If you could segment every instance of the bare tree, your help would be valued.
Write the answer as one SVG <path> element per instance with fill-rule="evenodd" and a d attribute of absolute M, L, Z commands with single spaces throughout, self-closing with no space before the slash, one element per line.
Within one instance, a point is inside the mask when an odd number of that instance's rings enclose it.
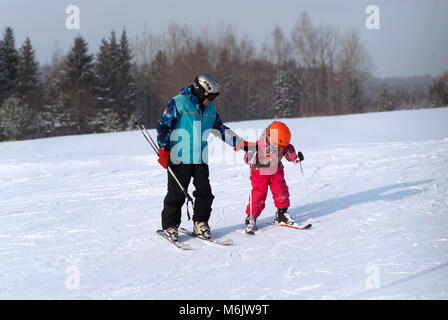
<path fill-rule="evenodd" d="M 342 36 L 341 42 L 341 46 L 338 57 L 338 68 L 341 79 L 342 101 L 342 107 L 340 112 L 345 113 L 360 112 L 362 109 L 364 82 L 371 68 L 371 64 L 370 59 L 366 51 L 362 45 L 359 32 L 355 30 L 351 30 Z"/>

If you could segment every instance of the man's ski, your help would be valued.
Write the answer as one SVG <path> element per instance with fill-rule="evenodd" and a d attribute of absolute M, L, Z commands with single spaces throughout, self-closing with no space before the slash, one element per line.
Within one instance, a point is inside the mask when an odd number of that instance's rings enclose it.
<path fill-rule="evenodd" d="M 224 241 L 216 239 L 211 238 L 211 239 L 204 238 L 200 236 L 196 235 L 192 232 L 186 229 L 181 227 L 180 229 L 179 227 L 179 231 L 192 237 L 210 242 L 220 245 L 225 246 L 231 245 L 233 244 L 233 240 L 231 239 L 224 240 Z"/>
<path fill-rule="evenodd" d="M 267 224 L 278 226 L 287 227 L 300 230 L 310 229 L 312 226 L 311 222 L 305 225 L 294 224 L 290 225 L 285 223 L 272 222 Z"/>
<path fill-rule="evenodd" d="M 190 250 L 192 249 L 190 245 L 179 241 L 174 241 L 168 238 L 163 230 L 157 230 L 156 232 L 162 237 L 171 243 L 179 249 L 184 250 Z"/>

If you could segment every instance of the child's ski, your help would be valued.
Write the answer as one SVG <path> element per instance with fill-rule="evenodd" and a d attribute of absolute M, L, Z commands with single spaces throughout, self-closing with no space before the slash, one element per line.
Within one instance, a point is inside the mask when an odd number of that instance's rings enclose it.
<path fill-rule="evenodd" d="M 278 226 L 287 227 L 300 230 L 310 229 L 312 226 L 313 225 L 309 223 L 305 225 L 291 224 L 293 225 L 286 224 L 284 223 L 272 222 L 267 224 Z"/>
<path fill-rule="evenodd" d="M 179 241 L 174 241 L 168 238 L 163 230 L 157 230 L 156 232 L 162 237 L 171 243 L 176 247 L 179 249 L 184 250 L 190 250 L 192 249 L 190 245 Z"/>
<path fill-rule="evenodd" d="M 192 232 L 186 229 L 181 227 L 180 229 L 179 227 L 179 231 L 192 237 L 210 242 L 220 245 L 225 246 L 231 245 L 233 244 L 233 240 L 231 239 L 224 240 L 224 241 L 216 239 L 211 238 L 211 239 L 204 238 L 200 236 L 196 235 Z"/>

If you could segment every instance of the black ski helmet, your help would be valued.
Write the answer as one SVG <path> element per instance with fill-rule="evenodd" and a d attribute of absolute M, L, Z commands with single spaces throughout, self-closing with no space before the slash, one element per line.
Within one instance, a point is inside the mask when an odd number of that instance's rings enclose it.
<path fill-rule="evenodd" d="M 210 74 L 199 74 L 194 80 L 192 87 L 194 93 L 198 98 L 201 103 L 207 98 L 211 101 L 216 98 L 219 94 L 220 87 L 217 80 L 213 78 Z"/>

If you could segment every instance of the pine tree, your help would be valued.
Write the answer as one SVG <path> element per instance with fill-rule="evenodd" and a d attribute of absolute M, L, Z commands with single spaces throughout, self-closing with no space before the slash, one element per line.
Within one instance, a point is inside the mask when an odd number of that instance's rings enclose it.
<path fill-rule="evenodd" d="M 28 134 L 27 130 L 32 119 L 32 116 L 28 109 L 20 98 L 11 96 L 4 100 L 2 105 L 0 108 L 0 141 L 16 140 L 26 138 L 28 138 L 27 134 Z"/>
<path fill-rule="evenodd" d="M 112 85 L 110 67 L 111 69 L 111 63 L 110 46 L 108 41 L 103 38 L 96 59 L 95 69 L 96 83 L 95 87 L 96 91 L 96 98 L 101 112 L 107 112 L 112 111 L 111 101 L 110 97 L 113 90 Z"/>
<path fill-rule="evenodd" d="M 17 76 L 18 59 L 18 53 L 15 47 L 15 38 L 13 30 L 11 27 L 7 27 L 4 34 L 3 40 L 0 40 L 0 105 L 8 97 L 13 95 L 15 89 L 15 85 Z"/>
<path fill-rule="evenodd" d="M 378 112 L 385 111 L 390 111 L 395 110 L 395 107 L 392 101 L 390 100 L 389 95 L 387 88 L 383 88 L 379 95 L 378 96 L 376 102 L 377 110 Z"/>
<path fill-rule="evenodd" d="M 126 127 L 128 121 L 136 111 L 135 77 L 134 76 L 135 68 L 132 62 L 133 56 L 125 30 L 123 30 L 120 41 L 120 47 L 118 59 L 119 67 L 118 87 L 120 94 L 118 98 L 118 109 L 122 122 Z"/>
<path fill-rule="evenodd" d="M 275 101 L 274 109 L 276 117 L 279 118 L 284 117 L 284 113 L 286 110 L 286 104 L 287 104 L 286 100 L 288 100 L 287 95 L 288 90 L 287 85 L 287 79 L 286 72 L 283 68 L 278 68 L 276 73 L 275 82 L 274 80 L 275 96 L 276 100 Z"/>
<path fill-rule="evenodd" d="M 41 122 L 38 115 L 42 108 L 41 106 L 43 101 L 42 94 L 42 89 L 38 81 L 38 64 L 35 58 L 35 53 L 28 36 L 19 51 L 19 61 L 17 71 L 17 75 L 15 87 L 15 96 L 21 100 L 23 104 L 23 109 L 26 113 L 26 120 L 22 129 L 22 136 L 25 138 L 32 138 L 37 136 L 40 131 Z"/>
<path fill-rule="evenodd" d="M 75 37 L 74 45 L 66 56 L 64 66 L 61 72 L 61 76 L 59 80 L 60 95 L 57 104 L 64 109 L 64 112 L 70 121 L 69 126 L 68 133 L 86 133 L 91 131 L 89 124 L 95 120 L 97 113 L 96 104 L 94 100 L 93 89 L 94 80 L 93 67 L 93 56 L 88 53 L 88 45 L 82 36 Z"/>
<path fill-rule="evenodd" d="M 36 62 L 35 55 L 30 39 L 27 37 L 23 45 L 20 49 L 19 54 L 19 61 L 17 70 L 16 89 L 15 87 L 16 94 L 24 100 L 28 97 L 34 93 L 35 94 L 38 90 L 38 63 Z"/>
<path fill-rule="evenodd" d="M 108 111 L 110 112 L 99 112 L 95 120 L 91 121 L 90 125 L 91 127 L 93 132 L 115 132 L 119 130 L 120 130 L 120 121 L 118 114 L 114 112 Z"/>
<path fill-rule="evenodd" d="M 275 100 L 274 109 L 276 118 L 296 116 L 299 108 L 298 104 L 299 104 L 297 93 L 301 90 L 294 76 L 295 67 L 293 63 L 285 63 L 277 68 L 276 77 L 274 82 Z"/>
<path fill-rule="evenodd" d="M 127 114 L 128 106 L 132 106 L 132 101 L 129 101 L 129 95 L 128 84 L 132 81 L 129 79 L 130 57 L 129 45 L 126 36 L 122 36 L 120 43 L 117 42 L 116 36 L 113 30 L 109 40 L 103 39 L 96 60 L 95 68 L 96 74 L 96 96 L 100 109 L 94 125 L 99 131 L 106 127 L 108 131 L 121 130 L 127 127 L 126 122 L 129 118 Z M 109 119 L 115 119 L 118 114 L 120 121 L 108 121 L 108 125 L 100 123 Z"/>
<path fill-rule="evenodd" d="M 430 98 L 432 106 L 437 107 L 448 105 L 448 74 L 445 74 L 445 76 L 437 79 L 434 81 L 430 88 Z"/>
<path fill-rule="evenodd" d="M 108 103 L 112 112 L 119 113 L 119 107 L 118 102 L 120 94 L 120 89 L 119 91 L 118 83 L 120 75 L 119 56 L 120 52 L 120 48 L 116 38 L 115 32 L 112 30 L 110 38 L 108 51 L 109 59 L 108 63 L 109 71 L 108 85 L 111 90 L 108 95 Z"/>

